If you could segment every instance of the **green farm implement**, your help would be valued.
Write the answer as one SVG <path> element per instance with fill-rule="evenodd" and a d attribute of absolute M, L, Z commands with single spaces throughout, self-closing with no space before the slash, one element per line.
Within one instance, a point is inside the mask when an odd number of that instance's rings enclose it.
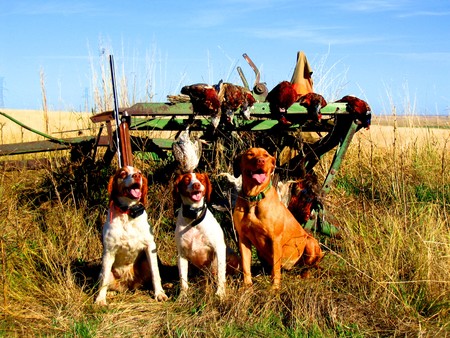
<path fill-rule="evenodd" d="M 196 113 L 191 102 L 175 101 L 160 103 L 138 103 L 126 108 L 116 106 L 114 110 L 92 115 L 91 120 L 101 126 L 98 135 L 66 139 L 60 139 L 38 132 L 5 114 L 1 114 L 21 126 L 45 137 L 46 141 L 0 145 L 0 156 L 69 149 L 73 160 L 80 156 L 88 155 L 94 158 L 99 156 L 98 147 L 105 147 L 102 162 L 109 165 L 119 150 L 125 160 L 118 163 L 131 164 L 134 157 L 142 155 L 144 159 L 173 161 L 172 146 L 177 134 L 187 128 L 203 142 L 203 166 L 198 169 L 211 171 L 219 170 L 217 155 L 219 147 L 221 156 L 227 160 L 225 167 L 232 168 L 231 162 L 236 155 L 250 146 L 264 147 L 278 158 L 277 171 L 280 180 L 295 180 L 313 171 L 315 166 L 329 152 L 335 153 L 321 187 L 321 195 L 327 194 L 330 190 L 334 178 L 338 173 L 345 154 L 355 133 L 363 127 L 355 114 L 346 103 L 329 102 L 321 111 L 322 118 L 318 121 L 311 120 L 305 108 L 296 103 L 289 108 L 286 115 L 292 124 L 287 127 L 274 118 L 265 99 L 268 91 L 264 84 L 259 82 L 259 71 L 244 53 L 246 59 L 255 71 L 256 81 L 251 91 L 256 101 L 252 108 L 250 120 L 244 119 L 237 112 L 230 124 L 222 124 L 217 127 L 212 126 L 210 117 Z M 319 205 L 313 209 L 310 219 L 303 226 L 332 236 L 337 234 L 338 229 L 325 220 L 325 210 Z M 237 69 L 246 88 L 248 84 L 240 68 Z M 304 135 L 314 135 L 313 141 Z M 105 125 L 107 133 L 102 136 Z"/>

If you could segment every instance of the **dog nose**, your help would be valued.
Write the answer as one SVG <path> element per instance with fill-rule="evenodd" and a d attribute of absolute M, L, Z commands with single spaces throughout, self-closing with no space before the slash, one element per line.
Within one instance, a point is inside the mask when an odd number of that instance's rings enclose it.
<path fill-rule="evenodd" d="M 140 179 L 141 178 L 141 174 L 139 173 L 135 173 L 132 175 L 133 179 Z"/>
<path fill-rule="evenodd" d="M 194 184 L 193 182 L 193 186 L 192 184 L 194 190 L 200 190 L 201 187 L 200 182 L 195 182 Z"/>
<path fill-rule="evenodd" d="M 259 157 L 258 159 L 257 157 L 257 165 L 258 167 L 263 166 L 264 166 L 265 162 L 265 159 L 263 157 Z"/>

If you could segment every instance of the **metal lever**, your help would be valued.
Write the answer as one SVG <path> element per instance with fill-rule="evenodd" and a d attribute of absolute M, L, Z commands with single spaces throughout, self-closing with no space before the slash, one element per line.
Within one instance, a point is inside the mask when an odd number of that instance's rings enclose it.
<path fill-rule="evenodd" d="M 260 82 L 260 72 L 259 70 L 250 58 L 245 52 L 243 56 L 253 70 L 255 74 L 255 81 L 253 89 L 253 93 L 255 94 L 255 98 L 259 101 L 261 102 L 265 101 L 265 99 L 268 93 L 268 90 L 266 84 Z"/>

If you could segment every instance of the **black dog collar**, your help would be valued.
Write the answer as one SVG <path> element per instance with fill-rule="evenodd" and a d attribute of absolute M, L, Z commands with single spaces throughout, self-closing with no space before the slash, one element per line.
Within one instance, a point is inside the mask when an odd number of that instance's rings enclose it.
<path fill-rule="evenodd" d="M 130 217 L 135 218 L 139 217 L 140 216 L 144 213 L 145 209 L 145 207 L 140 203 L 136 205 L 134 205 L 130 208 L 129 209 L 129 213 Z"/>
<path fill-rule="evenodd" d="M 124 213 L 128 213 L 132 218 L 136 218 L 140 216 L 144 213 L 145 209 L 144 205 L 140 203 L 137 204 L 130 207 L 127 205 L 120 204 L 118 200 L 116 198 L 112 201 L 114 205 Z"/>
<path fill-rule="evenodd" d="M 206 215 L 207 210 L 207 206 L 205 202 L 202 207 L 196 208 L 192 208 L 191 206 L 187 205 L 182 205 L 182 213 L 183 217 L 195 220 L 189 225 L 193 226 L 197 225 L 203 221 Z"/>

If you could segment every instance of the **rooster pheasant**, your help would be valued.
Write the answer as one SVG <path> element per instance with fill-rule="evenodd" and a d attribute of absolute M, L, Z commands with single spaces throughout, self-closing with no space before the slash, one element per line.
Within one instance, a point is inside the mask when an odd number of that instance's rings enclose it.
<path fill-rule="evenodd" d="M 221 103 L 218 96 L 216 89 L 212 86 L 205 84 L 194 84 L 185 86 L 181 89 L 181 93 L 189 96 L 191 102 L 195 113 L 208 116 L 211 116 L 212 121 L 213 125 L 215 124 L 216 119 L 220 114 Z M 213 127 L 218 127 L 216 125 Z"/>
<path fill-rule="evenodd" d="M 269 102 L 269 108 L 272 115 L 282 124 L 288 126 L 292 124 L 291 122 L 287 120 L 286 115 L 288 108 L 298 100 L 298 95 L 291 82 L 287 81 L 282 81 L 271 90 L 266 97 L 266 101 Z"/>
<path fill-rule="evenodd" d="M 306 94 L 301 96 L 299 100 L 299 104 L 307 109 L 308 119 L 315 121 L 320 121 L 322 116 L 320 110 L 327 105 L 327 103 L 323 96 L 319 94 L 315 93 L 308 93 Z"/>
<path fill-rule="evenodd" d="M 369 129 L 371 122 L 371 109 L 369 105 L 363 100 L 351 95 L 347 95 L 335 102 L 347 103 L 346 108 L 349 113 L 354 115 L 359 124 L 364 128 Z"/>

